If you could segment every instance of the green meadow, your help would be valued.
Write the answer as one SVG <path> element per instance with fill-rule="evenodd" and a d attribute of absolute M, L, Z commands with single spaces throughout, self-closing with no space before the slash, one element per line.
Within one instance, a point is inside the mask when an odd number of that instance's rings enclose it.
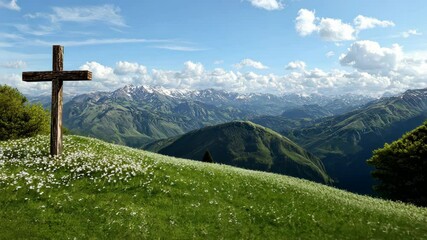
<path fill-rule="evenodd" d="M 85 137 L 66 136 L 64 140 L 64 154 L 60 157 L 49 157 L 49 136 L 38 136 L 31 138 L 0 142 L 0 239 L 193 239 L 405 239 L 427 239 L 427 209 L 355 194 L 305 180 L 274 174 L 240 169 L 224 165 L 205 163 L 169 157 L 149 152 L 111 144 Z"/>

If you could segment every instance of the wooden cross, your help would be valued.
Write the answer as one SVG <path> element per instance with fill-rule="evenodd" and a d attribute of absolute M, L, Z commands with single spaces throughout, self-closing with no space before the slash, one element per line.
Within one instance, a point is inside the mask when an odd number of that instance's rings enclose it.
<path fill-rule="evenodd" d="M 50 153 L 52 156 L 57 155 L 61 155 L 63 146 L 62 141 L 62 111 L 63 99 L 62 95 L 63 91 L 63 81 L 92 80 L 92 73 L 89 71 L 63 71 L 63 64 L 64 46 L 54 45 L 53 48 L 53 71 L 29 72 L 23 72 L 22 77 L 23 81 L 30 82 L 37 82 L 52 81 L 52 92 L 51 115 L 51 128 L 50 149 Z"/>

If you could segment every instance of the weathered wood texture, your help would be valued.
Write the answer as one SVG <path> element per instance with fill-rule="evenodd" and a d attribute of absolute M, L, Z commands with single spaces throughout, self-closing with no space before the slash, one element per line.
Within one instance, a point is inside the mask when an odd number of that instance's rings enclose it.
<path fill-rule="evenodd" d="M 51 144 L 50 149 L 51 155 L 58 155 L 62 154 L 62 139 L 63 141 L 62 132 L 62 108 L 63 100 L 62 96 L 63 90 L 63 83 L 62 79 L 56 78 L 52 78 L 52 91 L 51 114 Z M 53 58 L 52 63 L 53 73 L 61 73 L 63 70 L 63 46 L 53 45 Z"/>
<path fill-rule="evenodd" d="M 62 116 L 63 100 L 62 96 L 63 90 L 63 81 L 90 80 L 92 79 L 92 73 L 89 71 L 63 71 L 63 65 L 64 47 L 57 45 L 53 45 L 53 54 L 52 67 L 53 71 L 31 72 L 23 72 L 22 77 L 24 81 L 31 82 L 52 81 L 52 94 L 51 117 L 51 130 L 50 155 L 61 155 L 63 147 L 62 140 L 63 140 L 62 129 Z"/>
<path fill-rule="evenodd" d="M 92 73 L 89 71 L 63 71 L 59 72 L 49 71 L 40 71 L 36 72 L 24 72 L 22 73 L 22 77 L 23 81 L 30 82 L 36 82 L 51 81 L 54 79 L 60 79 L 64 81 L 88 80 L 92 80 Z"/>

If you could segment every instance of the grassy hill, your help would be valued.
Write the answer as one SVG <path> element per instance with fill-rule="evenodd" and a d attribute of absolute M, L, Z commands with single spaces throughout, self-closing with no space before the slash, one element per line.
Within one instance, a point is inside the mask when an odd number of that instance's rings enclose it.
<path fill-rule="evenodd" d="M 46 157 L 48 153 L 48 136 L 30 138 L 0 143 L 0 239 L 66 239 L 70 238 L 85 239 L 91 238 L 112 239 L 185 239 L 194 238 L 217 239 L 245 239 L 252 238 L 275 239 L 427 239 L 427 209 L 353 194 L 326 186 L 295 178 L 262 172 L 257 172 L 221 165 L 172 158 L 152 153 L 114 145 L 88 138 L 67 135 L 64 140 L 65 150 L 63 156 L 56 158 Z"/>
<path fill-rule="evenodd" d="M 258 125 L 251 122 L 236 121 L 228 123 L 202 128 L 177 137 L 155 142 L 145 147 L 145 149 L 167 155 L 200 161 L 207 150 L 210 152 L 215 162 L 255 170 L 259 170 L 283 174 L 307 179 L 329 184 L 330 180 L 324 169 L 323 165 L 319 159 L 306 151 L 295 143 L 270 129 Z"/>

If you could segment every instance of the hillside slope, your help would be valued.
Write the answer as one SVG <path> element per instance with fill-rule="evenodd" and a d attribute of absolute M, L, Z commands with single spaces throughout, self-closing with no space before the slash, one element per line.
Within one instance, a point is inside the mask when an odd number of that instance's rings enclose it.
<path fill-rule="evenodd" d="M 427 89 L 421 89 L 417 90 L 409 90 L 399 96 L 381 99 L 375 102 L 373 102 L 358 110 L 341 115 L 324 119 L 312 126 L 304 128 L 295 131 L 289 137 L 322 159 L 328 174 L 336 180 L 337 186 L 354 192 L 365 193 L 372 193 L 372 186 L 374 183 L 370 173 L 373 170 L 366 164 L 366 160 L 372 156 L 372 151 L 383 146 L 384 143 L 391 142 L 399 138 L 406 132 L 411 130 L 422 124 L 427 118 Z"/>
<path fill-rule="evenodd" d="M 283 112 L 281 115 L 282 116 L 289 119 L 316 119 L 331 116 L 335 115 L 334 114 L 324 107 L 322 107 L 316 104 L 312 104 L 310 105 L 305 105 L 295 108 L 290 109 Z"/>
<path fill-rule="evenodd" d="M 110 144 L 98 140 L 81 137 L 65 136 L 65 151 L 61 158 L 48 158 L 48 136 L 0 143 L 0 239 L 118 239 L 186 239 L 190 238 L 265 239 L 427 239 L 427 209 L 357 195 L 315 183 L 286 176 L 250 171 L 217 164 L 207 164 L 199 162 L 172 158 L 148 152 Z"/>
<path fill-rule="evenodd" d="M 207 127 L 187 133 L 178 137 L 155 142 L 145 147 L 148 150 L 171 156 L 179 157 L 196 160 L 201 160 L 205 152 L 209 150 L 215 162 L 249 169 L 266 171 L 299 177 L 325 183 L 329 183 L 329 179 L 320 160 L 290 140 L 271 130 L 250 122 L 232 122 L 228 123 Z"/>

